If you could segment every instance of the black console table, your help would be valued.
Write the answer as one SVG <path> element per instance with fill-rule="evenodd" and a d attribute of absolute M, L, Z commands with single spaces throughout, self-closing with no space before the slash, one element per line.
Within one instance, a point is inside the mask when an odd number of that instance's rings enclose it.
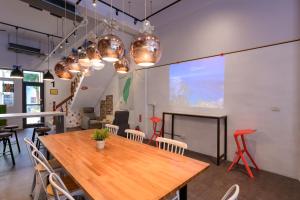
<path fill-rule="evenodd" d="M 222 158 L 224 158 L 224 160 L 227 160 L 227 115 L 199 115 L 187 114 L 179 113 L 163 112 L 162 121 L 162 135 L 164 138 L 164 129 L 165 119 L 165 115 L 171 115 L 171 138 L 174 139 L 174 120 L 175 116 L 180 116 L 191 117 L 202 118 L 215 119 L 217 123 L 217 165 L 219 165 Z M 220 153 L 220 125 L 222 119 L 224 123 L 224 152 L 221 156 Z"/>

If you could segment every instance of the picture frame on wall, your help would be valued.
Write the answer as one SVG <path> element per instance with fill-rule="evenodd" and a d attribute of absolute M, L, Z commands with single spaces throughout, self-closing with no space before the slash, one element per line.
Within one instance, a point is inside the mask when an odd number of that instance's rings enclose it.
<path fill-rule="evenodd" d="M 58 95 L 58 89 L 50 89 L 50 95 Z"/>

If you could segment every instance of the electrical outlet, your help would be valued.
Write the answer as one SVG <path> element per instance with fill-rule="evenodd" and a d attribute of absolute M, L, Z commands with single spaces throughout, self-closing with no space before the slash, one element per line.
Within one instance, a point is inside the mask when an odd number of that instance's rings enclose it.
<path fill-rule="evenodd" d="M 276 112 L 280 112 L 280 107 L 273 106 L 275 107 L 271 107 L 271 111 Z"/>

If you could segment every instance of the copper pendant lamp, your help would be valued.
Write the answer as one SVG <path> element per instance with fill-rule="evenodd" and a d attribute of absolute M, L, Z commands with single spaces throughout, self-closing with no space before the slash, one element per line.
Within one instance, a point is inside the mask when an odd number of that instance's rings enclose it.
<path fill-rule="evenodd" d="M 129 60 L 125 57 L 122 58 L 122 59 L 114 63 L 114 66 L 117 73 L 124 74 L 128 72 L 129 70 Z"/>
<path fill-rule="evenodd" d="M 115 62 L 119 60 L 123 57 L 125 48 L 123 43 L 121 39 L 118 37 L 112 34 L 108 34 L 101 37 L 98 42 L 98 48 L 99 52 L 102 57 L 103 60 L 109 62 Z"/>
<path fill-rule="evenodd" d="M 69 55 L 66 59 L 66 65 L 68 69 L 71 73 L 77 73 L 81 72 L 81 70 L 80 65 L 79 65 L 77 60 L 75 56 L 71 55 Z"/>
<path fill-rule="evenodd" d="M 71 80 L 73 77 L 72 73 L 69 72 L 66 66 L 66 63 L 63 61 L 61 61 L 57 63 L 54 68 L 55 72 L 55 73 L 60 79 L 67 80 Z"/>
<path fill-rule="evenodd" d="M 86 50 L 82 48 L 79 52 L 78 55 L 78 62 L 80 66 L 85 67 L 90 67 L 91 65 L 89 58 L 88 58 Z"/>
<path fill-rule="evenodd" d="M 157 63 L 160 59 L 161 55 L 161 52 L 160 41 L 158 37 L 152 34 L 153 28 L 150 24 L 150 22 L 146 20 L 145 20 L 142 34 L 138 35 L 131 44 L 130 52 L 136 64 L 143 67 L 147 67 L 152 66 Z"/>
<path fill-rule="evenodd" d="M 101 59 L 101 57 L 99 51 L 98 51 L 95 43 L 92 43 L 87 49 L 87 55 L 90 60 L 91 66 L 92 67 L 96 70 L 100 70 L 103 69 L 104 65 L 104 64 Z"/>

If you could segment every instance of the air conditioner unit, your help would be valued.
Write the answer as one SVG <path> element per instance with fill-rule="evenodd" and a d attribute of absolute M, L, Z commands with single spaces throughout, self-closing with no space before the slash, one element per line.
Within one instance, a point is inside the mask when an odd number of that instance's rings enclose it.
<path fill-rule="evenodd" d="M 31 55 L 44 56 L 46 55 L 42 53 L 41 54 L 41 50 L 37 48 L 32 47 L 18 44 L 12 43 L 8 43 L 8 49 L 14 51 L 18 53 L 22 53 Z"/>

